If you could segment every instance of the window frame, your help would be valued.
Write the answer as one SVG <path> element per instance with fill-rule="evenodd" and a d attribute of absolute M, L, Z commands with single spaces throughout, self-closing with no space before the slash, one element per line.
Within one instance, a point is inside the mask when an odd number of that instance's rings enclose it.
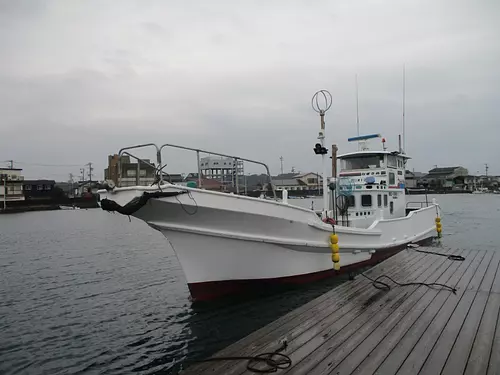
<path fill-rule="evenodd" d="M 364 207 L 372 207 L 373 199 L 371 194 L 364 194 L 362 195 L 361 196 L 361 206 Z M 369 198 L 369 202 L 365 202 L 365 198 L 366 199 Z"/>

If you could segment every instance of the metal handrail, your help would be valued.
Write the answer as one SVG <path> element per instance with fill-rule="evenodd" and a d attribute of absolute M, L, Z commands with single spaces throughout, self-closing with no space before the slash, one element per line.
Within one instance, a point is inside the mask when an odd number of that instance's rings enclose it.
<path fill-rule="evenodd" d="M 163 183 L 163 173 L 160 171 L 163 169 L 162 160 L 162 150 L 167 147 L 192 151 L 196 152 L 197 156 L 198 180 L 198 186 L 201 187 L 202 183 L 201 178 L 200 153 L 203 153 L 225 157 L 234 159 L 236 168 L 238 160 L 263 166 L 266 170 L 271 188 L 275 199 L 277 198 L 269 168 L 265 163 L 258 161 L 241 157 L 230 155 L 199 149 L 176 145 L 170 144 L 164 144 L 159 147 L 153 143 L 149 143 L 145 144 L 142 144 L 126 147 L 119 150 L 118 171 L 118 185 L 120 185 L 121 179 L 121 156 L 125 154 L 130 156 L 137 160 L 153 167 L 153 165 L 138 157 L 128 152 L 127 150 L 142 148 L 151 146 L 156 149 L 157 161 L 158 166 L 157 167 L 160 172 L 160 184 Z M 238 173 L 236 169 L 236 179 L 235 183 L 236 187 L 236 192 L 239 193 Z"/>
<path fill-rule="evenodd" d="M 430 206 L 428 202 L 416 201 L 409 201 L 411 202 L 406 202 L 406 204 L 405 208 L 412 208 L 408 206 L 411 204 L 419 205 L 421 209 L 422 208 Z"/>
<path fill-rule="evenodd" d="M 274 198 L 276 198 L 276 194 L 272 180 L 269 168 L 265 163 L 258 161 L 241 157 L 230 155 L 199 149 L 182 146 L 170 144 L 164 144 L 158 148 L 161 155 L 162 148 L 168 147 L 192 151 L 196 152 L 197 156 L 198 172 L 198 186 L 202 187 L 201 186 L 201 179 L 200 156 L 200 152 L 208 154 L 231 158 L 235 160 L 235 164 L 237 167 L 237 161 L 239 160 L 248 162 L 263 166 L 266 170 L 273 193 Z M 236 192 L 239 193 L 238 174 L 236 172 L 236 183 L 235 181 L 236 188 Z"/>

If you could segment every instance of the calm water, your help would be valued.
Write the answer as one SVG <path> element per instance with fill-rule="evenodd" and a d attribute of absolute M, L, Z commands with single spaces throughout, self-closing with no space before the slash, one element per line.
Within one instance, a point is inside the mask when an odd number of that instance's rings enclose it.
<path fill-rule="evenodd" d="M 79 210 L 0 215 L 0 374 L 73 374 L 77 373 L 100 374 L 163 374 L 176 373 L 186 361 L 207 356 L 321 294 L 341 281 L 332 280 L 271 295 L 199 305 L 191 303 L 183 275 L 176 258 L 163 236 L 137 220 L 96 210 Z M 500 195 L 445 195 L 437 197 L 444 210 L 443 222 L 444 236 L 440 246 L 454 248 L 497 249 L 500 224 Z M 422 200 L 421 196 L 412 196 L 408 200 Z"/>

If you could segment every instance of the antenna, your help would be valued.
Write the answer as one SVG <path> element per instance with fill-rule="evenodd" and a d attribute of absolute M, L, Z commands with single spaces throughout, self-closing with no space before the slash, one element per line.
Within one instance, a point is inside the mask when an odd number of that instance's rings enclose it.
<path fill-rule="evenodd" d="M 406 146 L 405 127 L 405 63 L 403 66 L 403 81 L 402 104 L 402 128 L 403 148 L 403 153 L 407 152 L 406 151 Z"/>
<path fill-rule="evenodd" d="M 358 138 L 360 136 L 360 132 L 359 113 L 359 109 L 358 90 L 358 84 L 357 73 L 355 76 L 356 94 L 356 115 L 357 133 Z"/>

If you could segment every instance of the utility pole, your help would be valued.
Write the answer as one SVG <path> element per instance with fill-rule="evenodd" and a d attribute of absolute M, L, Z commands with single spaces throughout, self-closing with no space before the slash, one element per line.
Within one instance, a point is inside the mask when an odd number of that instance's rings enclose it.
<path fill-rule="evenodd" d="M 85 168 L 80 168 L 81 178 L 82 184 L 85 180 Z"/>
<path fill-rule="evenodd" d="M 7 160 L 7 161 L 9 164 L 9 169 L 13 169 L 14 167 L 14 161 L 12 160 Z"/>
<path fill-rule="evenodd" d="M 68 196 L 71 197 L 73 197 L 74 191 L 74 177 L 72 173 L 69 173 L 69 177 L 70 189 Z"/>
<path fill-rule="evenodd" d="M 485 163 L 485 174 L 487 178 L 488 176 L 488 170 L 489 168 L 487 163 Z"/>
<path fill-rule="evenodd" d="M 85 164 L 89 166 L 89 174 L 88 172 L 89 178 L 89 183 L 93 182 L 92 181 L 92 172 L 94 168 L 92 166 L 92 162 L 87 163 L 89 164 Z"/>

